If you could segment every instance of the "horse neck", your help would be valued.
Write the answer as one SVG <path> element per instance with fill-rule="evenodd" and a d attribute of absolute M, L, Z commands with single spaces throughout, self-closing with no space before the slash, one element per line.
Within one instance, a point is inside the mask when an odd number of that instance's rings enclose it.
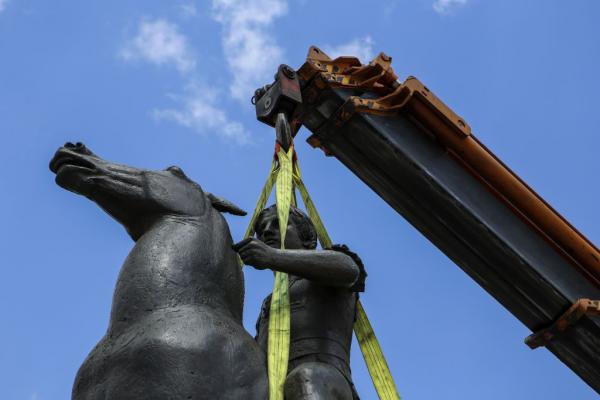
<path fill-rule="evenodd" d="M 228 227 L 222 216 L 212 209 L 205 217 L 167 216 L 162 218 L 140 237 L 122 267 L 114 294 L 111 318 L 111 327 L 115 329 L 129 325 L 136 320 L 143 318 L 150 313 L 164 309 L 171 309 L 183 306 L 201 307 L 207 311 L 214 310 L 237 320 L 241 323 L 243 302 L 243 278 L 235 254 L 231 249 L 232 243 Z"/>

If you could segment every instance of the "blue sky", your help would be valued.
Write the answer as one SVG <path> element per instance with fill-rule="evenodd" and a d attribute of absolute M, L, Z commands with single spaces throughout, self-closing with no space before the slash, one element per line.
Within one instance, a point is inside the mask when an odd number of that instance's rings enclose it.
<path fill-rule="evenodd" d="M 597 184 L 600 113 L 596 110 L 600 88 L 600 3 L 594 0 L 552 2 L 545 0 L 388 0 L 355 2 L 295 0 L 132 1 L 0 0 L 0 133 L 3 144 L 0 249 L 3 282 L 0 294 L 0 398 L 10 400 L 59 400 L 68 398 L 77 368 L 106 329 L 112 293 L 120 266 L 133 244 L 123 229 L 91 202 L 58 188 L 46 166 L 55 149 L 66 141 L 82 141 L 104 158 L 146 168 L 163 168 L 176 163 L 206 189 L 251 210 L 266 175 L 272 150 L 273 131 L 255 121 L 250 99 L 253 89 L 270 81 L 279 63 L 300 66 L 311 43 L 335 54 L 359 55 L 364 62 L 381 50 L 392 56 L 398 76 L 415 75 L 469 122 L 477 136 L 592 241 L 599 243 Z M 369 276 L 363 302 L 382 344 L 399 389 L 405 399 L 593 399 L 598 395 L 545 349 L 530 351 L 522 342 L 530 332 L 338 162 L 304 144 L 308 132 L 300 132 L 298 149 L 305 180 L 334 240 L 346 243 L 363 257 Z M 261 299 L 271 290 L 272 278 L 269 272 L 246 269 L 245 325 L 252 334 Z M 355 382 L 364 399 L 376 398 L 356 345 L 352 364 Z M 234 239 L 242 236 L 247 218 L 229 218 Z"/>

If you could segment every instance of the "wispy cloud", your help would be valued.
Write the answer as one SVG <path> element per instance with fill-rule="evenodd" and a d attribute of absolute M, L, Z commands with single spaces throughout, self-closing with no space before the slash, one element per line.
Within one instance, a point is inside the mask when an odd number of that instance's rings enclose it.
<path fill-rule="evenodd" d="M 231 121 L 221 107 L 219 107 L 219 95 L 217 91 L 208 87 L 195 83 L 191 83 L 187 87 L 183 96 L 177 95 L 171 95 L 172 99 L 179 104 L 180 107 L 175 109 L 157 109 L 153 110 L 153 116 L 158 120 L 169 120 L 185 127 L 193 129 L 202 134 L 212 133 L 224 139 L 233 141 L 239 144 L 245 144 L 250 142 L 250 138 L 248 133 L 244 128 L 242 124 L 236 121 Z"/>
<path fill-rule="evenodd" d="M 224 52 L 228 67 L 233 75 L 233 79 L 229 89 L 232 97 L 238 100 L 246 102 L 257 87 L 261 86 L 272 79 L 273 74 L 277 67 L 283 60 L 283 49 L 277 44 L 270 31 L 274 21 L 288 12 L 287 0 L 212 0 L 213 18 L 222 25 L 223 33 L 222 42 Z"/>
<path fill-rule="evenodd" d="M 9 0 L 0 0 L 0 12 L 2 12 L 5 8 L 8 3 Z"/>
<path fill-rule="evenodd" d="M 323 49 L 327 55 L 333 58 L 340 56 L 356 56 L 362 63 L 366 63 L 370 62 L 374 55 L 373 47 L 374 43 L 373 39 L 369 35 L 362 38 L 356 38 L 349 42 L 334 46 L 324 46 Z"/>
<path fill-rule="evenodd" d="M 184 3 L 179 6 L 179 10 L 181 14 L 184 18 L 188 18 L 195 17 L 198 13 L 197 9 L 194 3 Z"/>
<path fill-rule="evenodd" d="M 125 44 L 120 52 L 120 56 L 127 61 L 143 61 L 158 65 L 170 65 L 174 66 L 181 72 L 188 72 L 195 68 L 196 62 L 194 57 L 188 45 L 186 37 L 180 33 L 177 26 L 163 19 L 141 21 L 136 35 Z"/>
<path fill-rule="evenodd" d="M 436 0 L 433 4 L 433 9 L 437 12 L 441 14 L 446 14 L 452 10 L 458 7 L 463 6 L 467 3 L 468 0 Z"/>
<path fill-rule="evenodd" d="M 137 33 L 120 49 L 119 56 L 126 61 L 144 62 L 159 66 L 170 66 L 176 68 L 184 78 L 185 86 L 182 94 L 172 94 L 168 95 L 176 104 L 176 108 L 154 109 L 151 115 L 157 120 L 163 120 L 170 121 L 203 134 L 213 134 L 224 139 L 240 144 L 249 143 L 249 135 L 241 123 L 230 119 L 220 105 L 221 101 L 218 91 L 208 85 L 201 84 L 202 80 L 196 67 L 197 63 L 187 37 L 181 33 L 177 25 L 164 19 L 148 20 L 141 20 Z"/>
<path fill-rule="evenodd" d="M 35 392 L 30 396 L 30 400 L 40 400 L 39 396 L 38 396 L 37 392 Z M 0 2 L 3 1 L 1 0 L 0 0 Z M 1 3 L 0 4 L 1 6 Z"/>

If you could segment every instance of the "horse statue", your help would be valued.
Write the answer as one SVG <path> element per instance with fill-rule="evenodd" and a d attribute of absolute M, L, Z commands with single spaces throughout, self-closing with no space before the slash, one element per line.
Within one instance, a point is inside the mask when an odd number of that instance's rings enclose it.
<path fill-rule="evenodd" d="M 263 352 L 242 326 L 242 317 L 244 290 L 243 277 L 236 253 L 232 249 L 232 240 L 228 226 L 220 211 L 245 216 L 244 211 L 227 201 L 205 192 L 179 168 L 173 166 L 161 171 L 139 169 L 103 160 L 80 143 L 68 143 L 58 149 L 50 163 L 50 170 L 56 174 L 56 183 L 64 189 L 89 198 L 125 227 L 135 244 L 122 266 L 114 293 L 109 326 L 105 335 L 90 353 L 77 373 L 72 393 L 72 400 L 96 400 L 267 399 L 266 361 Z"/>

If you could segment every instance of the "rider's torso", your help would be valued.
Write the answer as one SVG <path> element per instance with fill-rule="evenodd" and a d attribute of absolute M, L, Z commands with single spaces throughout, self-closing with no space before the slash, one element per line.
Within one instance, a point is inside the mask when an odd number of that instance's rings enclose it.
<path fill-rule="evenodd" d="M 291 318 L 290 351 L 290 361 L 311 354 L 317 354 L 333 356 L 348 364 L 356 306 L 357 294 L 349 289 L 345 288 L 336 288 L 319 285 L 309 280 L 290 275 L 289 289 Z M 264 300 L 257 324 L 257 342 L 266 353 L 267 347 L 269 311 L 271 295 Z"/>

